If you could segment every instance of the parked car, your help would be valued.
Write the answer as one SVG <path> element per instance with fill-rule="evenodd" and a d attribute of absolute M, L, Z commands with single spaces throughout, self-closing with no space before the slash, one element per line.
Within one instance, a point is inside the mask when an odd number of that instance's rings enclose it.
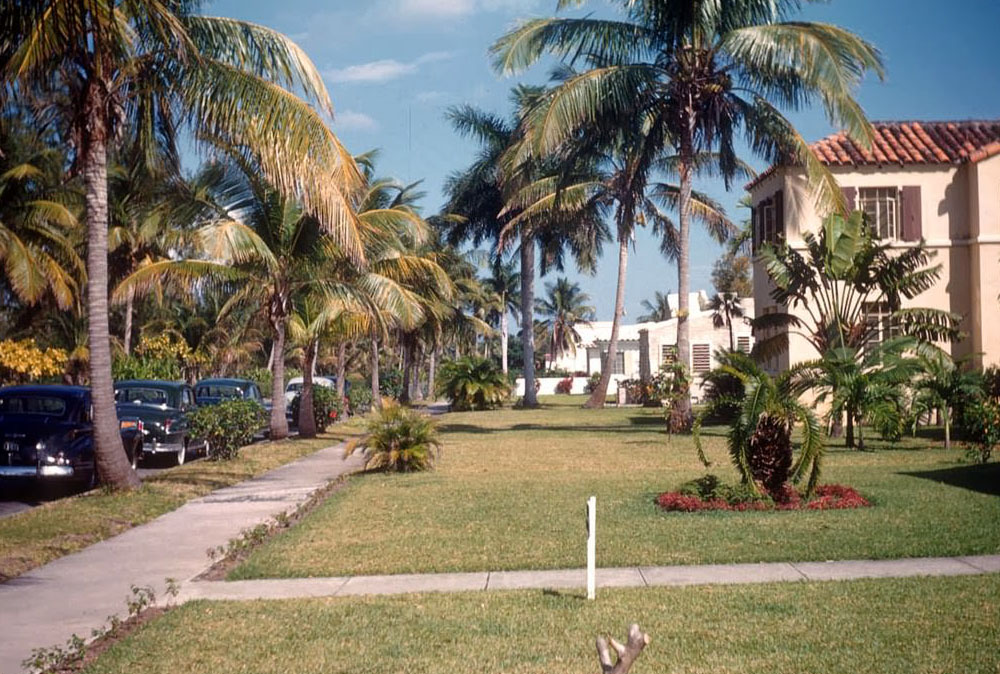
<path fill-rule="evenodd" d="M 0 481 L 30 481 L 46 487 L 71 485 L 91 489 L 98 481 L 93 440 L 92 407 L 89 388 L 79 386 L 26 385 L 0 388 Z M 143 422 L 136 417 L 120 417 L 119 421 L 124 448 L 132 466 L 136 468 L 142 452 Z"/>
<path fill-rule="evenodd" d="M 198 381 L 195 387 L 195 400 L 198 405 L 213 405 L 228 399 L 237 399 L 252 400 L 266 407 L 263 397 L 257 384 L 251 380 L 231 378 L 215 378 Z"/>
<path fill-rule="evenodd" d="M 295 397 L 300 393 L 303 387 L 304 381 L 303 377 L 295 377 L 291 379 L 286 387 L 285 394 L 286 403 L 290 404 Z M 313 382 L 314 386 L 322 386 L 333 389 L 336 388 L 336 377 L 320 376 L 318 375 L 313 377 Z"/>
<path fill-rule="evenodd" d="M 133 417 L 142 420 L 144 438 L 140 460 L 166 456 L 177 465 L 181 465 L 195 453 L 208 454 L 208 443 L 203 439 L 191 437 L 187 413 L 195 407 L 195 395 L 191 386 L 183 382 L 152 380 L 127 380 L 116 382 L 114 386 L 119 417 Z"/>

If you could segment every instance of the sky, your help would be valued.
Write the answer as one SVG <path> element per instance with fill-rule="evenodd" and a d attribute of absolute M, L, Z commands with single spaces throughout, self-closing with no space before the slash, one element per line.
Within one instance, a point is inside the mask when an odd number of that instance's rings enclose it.
<path fill-rule="evenodd" d="M 205 7 L 206 13 L 254 21 L 283 32 L 304 48 L 322 73 L 335 107 L 333 129 L 353 154 L 379 148 L 379 174 L 408 182 L 424 180 L 423 214 L 437 213 L 444 202 L 442 185 L 449 174 L 470 164 L 476 151 L 475 143 L 454 133 L 444 116 L 448 107 L 467 103 L 504 116 L 511 114 L 508 93 L 517 82 L 544 83 L 548 71 L 544 64 L 516 77 L 500 77 L 491 69 L 487 48 L 521 18 L 555 15 L 556 0 L 216 0 Z M 834 0 L 805 6 L 800 18 L 833 23 L 854 31 L 880 48 L 888 70 L 884 83 L 869 77 L 857 95 L 870 120 L 1000 119 L 1000 43 L 995 34 L 1000 21 L 1000 4 L 994 0 Z M 657 291 L 677 291 L 677 266 L 663 258 L 652 235 L 640 230 L 630 259 L 626 289 L 626 321 L 633 321 L 643 312 L 639 304 Z M 570 267 L 564 272 L 589 294 L 599 320 L 611 320 L 618 260 L 613 244 L 606 246 L 596 276 L 585 276 Z M 692 233 L 691 289 L 712 292 L 709 272 L 721 249 L 696 226 Z M 837 131 L 819 108 L 785 112 L 810 142 Z M 721 181 L 698 180 L 694 186 L 721 202 L 734 220 L 741 221 L 749 215 L 736 205 L 743 192 L 741 183 L 727 192 Z M 614 14 L 613 3 L 591 0 L 573 13 Z M 742 157 L 760 171 L 767 165 L 747 152 Z M 557 275 L 554 271 L 538 285 L 539 294 Z"/>

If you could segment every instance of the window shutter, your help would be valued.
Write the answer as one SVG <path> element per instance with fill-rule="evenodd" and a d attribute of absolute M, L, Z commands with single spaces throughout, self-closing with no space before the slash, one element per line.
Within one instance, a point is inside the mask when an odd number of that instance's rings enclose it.
<path fill-rule="evenodd" d="M 708 372 L 711 368 L 711 344 L 692 344 L 692 371 L 697 374 Z"/>
<path fill-rule="evenodd" d="M 775 239 L 773 243 L 778 243 L 786 239 L 784 225 L 783 194 L 783 190 L 778 190 L 774 196 L 775 222 Z"/>
<path fill-rule="evenodd" d="M 848 211 L 851 212 L 856 209 L 856 199 L 857 189 L 854 187 L 840 187 L 847 206 Z"/>
<path fill-rule="evenodd" d="M 901 192 L 901 211 L 902 217 L 901 238 L 905 241 L 919 241 L 922 236 L 921 203 L 921 186 L 903 186 Z"/>
<path fill-rule="evenodd" d="M 758 222 L 758 209 L 751 205 L 751 226 L 752 248 L 752 253 L 756 253 L 759 247 Z"/>

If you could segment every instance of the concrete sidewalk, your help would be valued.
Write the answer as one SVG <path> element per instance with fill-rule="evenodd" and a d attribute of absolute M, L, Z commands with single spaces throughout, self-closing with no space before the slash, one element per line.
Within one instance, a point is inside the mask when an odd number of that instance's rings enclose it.
<path fill-rule="evenodd" d="M 0 674 L 12 674 L 21 671 L 20 664 L 34 648 L 61 645 L 75 633 L 88 638 L 92 629 L 102 626 L 110 615 L 123 614 L 131 585 L 153 587 L 158 597 L 163 597 L 166 577 L 185 583 L 212 564 L 206 551 L 237 537 L 242 530 L 259 524 L 284 511 L 292 510 L 332 479 L 360 469 L 363 463 L 359 454 L 343 460 L 343 444 L 317 452 L 242 483 L 214 491 L 148 523 L 50 563 L 0 585 Z"/>
<path fill-rule="evenodd" d="M 1000 555 L 980 556 L 810 562 L 604 568 L 597 569 L 598 588 L 735 584 L 936 576 L 971 575 L 1000 572 Z M 400 594 L 420 592 L 447 592 L 526 589 L 581 589 L 586 587 L 585 569 L 563 569 L 559 570 L 539 570 L 395 575 L 201 582 L 188 583 L 181 591 L 179 602 L 201 599 L 222 600 L 283 599 L 315 597 Z"/>

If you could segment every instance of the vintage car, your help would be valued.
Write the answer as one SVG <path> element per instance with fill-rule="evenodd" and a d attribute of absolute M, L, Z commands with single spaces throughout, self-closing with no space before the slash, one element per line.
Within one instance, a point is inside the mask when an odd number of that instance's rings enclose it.
<path fill-rule="evenodd" d="M 198 381 L 195 387 L 195 399 L 198 405 L 211 405 L 220 403 L 224 400 L 235 399 L 253 400 L 264 407 L 264 400 L 259 388 L 256 383 L 250 380 L 230 378 L 215 378 Z"/>
<path fill-rule="evenodd" d="M 143 423 L 143 442 L 140 460 L 165 457 L 171 462 L 180 465 L 197 453 L 208 455 L 208 445 L 205 440 L 191 436 L 187 413 L 195 407 L 195 396 L 191 386 L 183 382 L 152 380 L 127 380 L 114 383 L 119 418 L 132 417 L 140 419 Z"/>
<path fill-rule="evenodd" d="M 44 486 L 69 485 L 91 489 L 98 481 L 94 449 L 90 389 L 78 386 L 24 385 L 0 388 L 0 483 L 11 481 L 32 481 Z M 132 417 L 120 418 L 121 434 L 126 453 L 134 469 L 142 452 L 142 421 Z"/>

